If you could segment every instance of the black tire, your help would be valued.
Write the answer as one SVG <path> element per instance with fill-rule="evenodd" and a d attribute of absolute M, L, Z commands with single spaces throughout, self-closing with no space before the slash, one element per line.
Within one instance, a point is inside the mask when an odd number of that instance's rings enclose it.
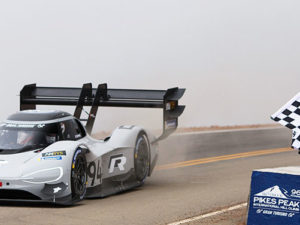
<path fill-rule="evenodd" d="M 74 154 L 71 169 L 71 181 L 72 201 L 74 201 L 75 202 L 84 198 L 86 191 L 86 187 L 87 175 L 86 170 L 87 172 L 87 164 L 85 155 L 82 149 L 77 149 Z"/>
<path fill-rule="evenodd" d="M 141 182 L 144 182 L 149 172 L 150 165 L 150 161 L 149 144 L 147 136 L 145 132 L 140 132 L 137 137 L 134 153 L 134 164 L 136 179 Z"/>

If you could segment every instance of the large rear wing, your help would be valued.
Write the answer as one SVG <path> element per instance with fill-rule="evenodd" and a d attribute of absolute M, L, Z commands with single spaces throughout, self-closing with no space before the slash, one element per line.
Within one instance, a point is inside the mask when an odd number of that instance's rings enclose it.
<path fill-rule="evenodd" d="M 37 87 L 36 84 L 32 84 L 24 86 L 20 93 L 20 110 L 32 109 L 36 109 L 36 105 L 57 105 L 76 106 L 74 114 L 75 117 L 82 121 L 86 121 L 86 128 L 89 134 L 91 133 L 99 107 L 125 107 L 148 108 L 159 108 L 163 109 L 163 134 L 156 140 L 160 140 L 165 138 L 175 131 L 178 125 L 178 118 L 183 112 L 186 106 L 178 105 L 178 101 L 183 95 L 186 89 L 173 88 L 165 90 L 146 90 L 124 89 L 108 89 L 106 84 L 101 84 L 96 88 L 92 88 L 92 83 L 88 83 L 79 88 L 55 87 Z M 81 119 L 81 114 L 84 106 L 90 106 L 91 108 L 86 120 Z"/>

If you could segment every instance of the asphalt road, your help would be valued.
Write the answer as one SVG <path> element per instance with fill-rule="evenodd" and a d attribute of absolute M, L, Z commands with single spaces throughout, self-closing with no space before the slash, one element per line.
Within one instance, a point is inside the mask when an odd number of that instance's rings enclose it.
<path fill-rule="evenodd" d="M 296 151 L 281 151 L 277 154 L 271 151 L 257 151 L 262 150 L 284 148 L 289 146 L 291 139 L 291 132 L 287 129 L 269 129 L 245 130 L 236 131 L 189 134 L 173 136 L 161 143 L 160 150 L 159 167 L 147 181 L 144 186 L 131 191 L 101 199 L 86 200 L 72 207 L 59 207 L 51 205 L 40 204 L 0 203 L 0 224 L 10 225 L 31 224 L 68 224 L 72 225 L 83 224 L 167 224 L 182 219 L 217 210 L 228 206 L 246 202 L 249 190 L 251 172 L 253 169 L 284 166 L 300 165 L 300 158 Z M 195 160 L 193 164 L 178 164 L 183 166 L 178 168 L 174 166 L 170 168 L 162 166 L 167 164 L 186 161 Z M 230 157 L 218 157 L 218 156 L 230 155 Z"/>

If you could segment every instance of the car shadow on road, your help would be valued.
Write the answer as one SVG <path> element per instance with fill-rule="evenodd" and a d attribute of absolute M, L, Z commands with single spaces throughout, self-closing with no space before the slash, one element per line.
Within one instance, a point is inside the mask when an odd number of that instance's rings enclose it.
<path fill-rule="evenodd" d="M 124 195 L 136 192 L 141 191 L 144 189 L 146 189 L 149 184 L 142 186 L 127 190 L 126 190 L 113 194 L 103 197 L 93 197 L 84 199 L 83 201 L 77 202 L 72 205 L 65 205 L 54 203 L 44 202 L 40 202 L 20 201 L 11 201 L 7 200 L 7 201 L 0 200 L 0 208 L 3 207 L 21 207 L 40 208 L 73 208 L 82 206 L 89 201 L 92 201 L 104 199 L 120 195 Z"/>
<path fill-rule="evenodd" d="M 37 202 L 31 202 L 13 201 L 0 201 L 0 208 L 3 207 L 23 207 L 40 208 L 71 208 L 78 207 L 82 204 L 80 202 L 72 205 L 63 205 L 55 203 Z"/>
<path fill-rule="evenodd" d="M 91 201 L 104 199 L 109 198 L 115 196 L 122 195 L 120 196 L 124 195 L 140 191 L 142 190 L 144 186 L 140 186 L 142 187 L 137 187 L 132 189 L 124 190 L 117 193 L 115 193 L 102 197 L 90 197 L 84 200 L 88 201 Z"/>

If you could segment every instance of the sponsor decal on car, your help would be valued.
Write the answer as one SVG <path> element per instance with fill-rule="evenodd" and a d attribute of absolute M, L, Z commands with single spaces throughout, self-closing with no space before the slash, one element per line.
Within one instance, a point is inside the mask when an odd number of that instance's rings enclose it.
<path fill-rule="evenodd" d="M 45 127 L 45 124 L 39 124 L 38 123 L 37 128 L 41 128 Z"/>
<path fill-rule="evenodd" d="M 118 154 L 120 155 L 115 155 L 110 157 L 109 168 L 109 173 L 113 173 L 116 167 L 117 169 L 118 167 L 119 171 L 125 171 L 125 165 L 127 160 L 125 156 L 122 155 L 124 154 Z"/>
<path fill-rule="evenodd" d="M 48 157 L 43 157 L 39 158 L 39 161 L 44 160 L 62 160 L 62 156 L 46 156 Z"/>
<path fill-rule="evenodd" d="M 45 124 L 23 124 L 7 123 L 2 123 L 4 124 L 0 124 L 1 127 L 14 128 L 43 128 L 47 125 Z"/>
<path fill-rule="evenodd" d="M 17 128 L 33 128 L 37 125 L 31 124 L 10 124 L 8 123 L 3 126 L 10 128 L 8 127 Z"/>
<path fill-rule="evenodd" d="M 39 158 L 38 161 L 45 160 L 62 160 L 64 155 L 65 157 L 66 155 L 66 151 L 57 151 L 53 152 L 50 152 L 42 153 L 42 157 Z"/>
<path fill-rule="evenodd" d="M 57 156 L 65 156 L 66 155 L 66 151 L 57 151 L 53 152 L 50 152 L 42 153 L 42 157 Z"/>
<path fill-rule="evenodd" d="M 63 189 L 60 187 L 55 187 L 57 188 L 53 188 L 53 192 L 54 194 L 57 193 Z"/>

